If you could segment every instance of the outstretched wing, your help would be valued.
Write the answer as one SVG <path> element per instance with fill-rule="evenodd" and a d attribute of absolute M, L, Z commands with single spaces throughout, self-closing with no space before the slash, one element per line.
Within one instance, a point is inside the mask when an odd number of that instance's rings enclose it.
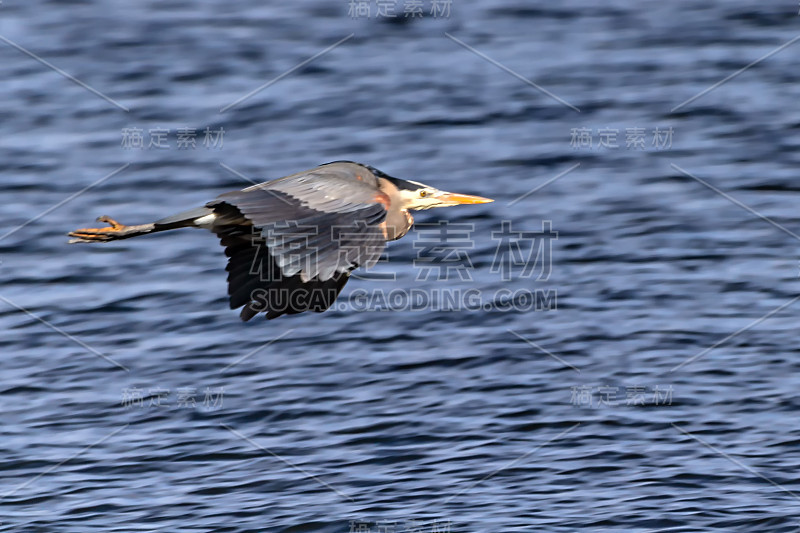
<path fill-rule="evenodd" d="M 359 166 L 327 165 L 310 171 L 223 195 L 206 205 L 225 220 L 239 222 L 215 225 L 213 229 L 221 239 L 229 259 L 227 271 L 231 308 L 245 306 L 240 317 L 245 321 L 263 310 L 269 318 L 307 311 L 323 311 L 331 306 L 348 279 L 350 271 L 361 265 L 372 265 L 379 259 L 386 242 L 381 223 L 385 219 L 388 199 L 378 188 L 376 178 Z"/>
<path fill-rule="evenodd" d="M 327 280 L 316 278 L 306 281 L 302 280 L 301 275 L 284 275 L 270 253 L 264 239 L 253 233 L 251 226 L 217 226 L 214 230 L 220 238 L 229 259 L 227 268 L 228 274 L 228 290 L 231 308 L 235 309 L 244 306 L 240 314 L 242 320 L 247 321 L 259 313 L 264 312 L 267 319 L 273 319 L 285 314 L 295 314 L 307 311 L 323 312 L 331 306 L 349 278 L 349 272 L 337 273 Z"/>

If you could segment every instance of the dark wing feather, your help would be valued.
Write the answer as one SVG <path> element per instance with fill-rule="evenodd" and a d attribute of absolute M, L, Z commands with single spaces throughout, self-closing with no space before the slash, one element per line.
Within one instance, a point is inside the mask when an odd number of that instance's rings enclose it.
<path fill-rule="evenodd" d="M 231 309 L 244 307 L 239 315 L 245 322 L 263 311 L 269 320 L 285 314 L 295 314 L 307 311 L 323 312 L 331 306 L 349 278 L 349 272 L 338 273 L 328 280 L 322 281 L 318 279 L 303 281 L 299 275 L 289 276 L 284 275 L 267 250 L 266 242 L 248 226 L 221 226 L 215 229 L 229 258 L 228 267 L 228 289 Z"/>
<path fill-rule="evenodd" d="M 330 307 L 347 281 L 350 271 L 361 265 L 372 265 L 378 260 L 385 246 L 385 237 L 379 224 L 385 220 L 387 200 L 379 190 L 375 178 L 365 170 L 361 180 L 351 173 L 352 169 L 330 169 L 336 165 L 327 165 L 314 170 L 221 196 L 206 206 L 229 220 L 239 217 L 252 225 L 222 225 L 214 228 L 226 249 L 230 303 L 232 308 L 244 307 L 240 316 L 246 321 L 263 310 L 268 318 L 308 311 L 324 311 Z"/>

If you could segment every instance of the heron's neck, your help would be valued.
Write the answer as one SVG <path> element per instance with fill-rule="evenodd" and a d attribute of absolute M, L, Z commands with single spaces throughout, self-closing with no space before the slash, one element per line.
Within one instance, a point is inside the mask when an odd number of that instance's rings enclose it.
<path fill-rule="evenodd" d="M 413 217 L 408 210 L 400 209 L 390 209 L 385 220 L 386 228 L 386 235 L 387 241 L 390 241 L 399 239 L 408 233 L 413 224 Z"/>
<path fill-rule="evenodd" d="M 409 211 L 399 207 L 402 203 L 402 198 L 397 187 L 388 180 L 380 178 L 379 183 L 380 190 L 389 197 L 389 205 L 387 209 L 387 214 L 384 223 L 385 232 L 387 241 L 397 240 L 407 234 L 413 224 L 413 218 Z"/>

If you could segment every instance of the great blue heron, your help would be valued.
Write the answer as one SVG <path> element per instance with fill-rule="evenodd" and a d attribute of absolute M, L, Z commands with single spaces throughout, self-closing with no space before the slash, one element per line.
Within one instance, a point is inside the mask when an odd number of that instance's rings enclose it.
<path fill-rule="evenodd" d="M 126 226 L 105 215 L 97 219 L 111 227 L 79 229 L 70 233 L 70 243 L 90 243 L 114 241 L 172 229 L 195 227 L 208 229 L 219 237 L 228 257 L 228 291 L 232 310 L 244 306 L 239 315 L 245 321 L 264 311 L 267 319 L 309 311 L 322 312 L 331 306 L 355 267 L 375 265 L 388 241 L 399 239 L 407 233 L 413 224 L 413 218 L 409 211 L 462 204 L 479 204 L 493 201 L 483 197 L 445 192 L 421 183 L 394 178 L 370 166 L 347 161 L 336 161 L 319 167 L 222 195 L 203 206 L 147 224 Z"/>

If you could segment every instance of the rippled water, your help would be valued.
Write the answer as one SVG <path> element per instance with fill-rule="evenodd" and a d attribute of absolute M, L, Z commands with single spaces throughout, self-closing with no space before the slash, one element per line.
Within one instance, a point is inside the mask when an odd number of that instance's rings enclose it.
<path fill-rule="evenodd" d="M 800 35 L 796 4 L 784 3 L 708 2 L 452 2 L 450 13 L 407 20 L 398 1 L 396 17 L 350 17 L 348 2 L 303 1 L 265 7 L 256 2 L 45 2 L 0 4 L 1 162 L 4 223 L 0 234 L 2 385 L 0 530 L 7 531 L 655 531 L 799 531 L 800 527 L 797 312 L 800 217 L 798 210 L 798 47 L 793 43 L 689 103 L 681 104 Z M 68 246 L 64 234 L 106 213 L 129 223 L 148 222 L 247 185 L 243 178 L 270 179 L 336 159 L 362 160 L 396 176 L 497 199 L 494 204 L 422 213 L 417 222 L 473 224 L 469 279 L 418 279 L 419 232 L 391 245 L 383 272 L 397 272 L 397 281 L 352 280 L 343 294 L 344 309 L 244 324 L 227 307 L 223 253 L 212 234 L 188 230 L 98 247 Z M 490 305 L 499 291 L 552 295 L 549 306 L 446 310 L 361 307 L 354 295 L 399 288 L 461 295 L 473 289 Z M 503 220 L 519 231 L 540 231 L 544 220 L 555 230 L 550 277 L 515 270 L 508 280 L 494 268 Z M 156 129 L 170 129 L 162 147 L 126 148 L 125 136 L 139 128 L 148 145 Z M 110 102 L 58 74 L 13 45 L 22 47 L 114 101 Z M 349 39 L 229 109 L 236 101 L 352 34 Z M 178 149 L 179 128 L 196 128 L 196 149 Z M 223 133 L 217 146 L 205 145 L 204 129 Z"/>

